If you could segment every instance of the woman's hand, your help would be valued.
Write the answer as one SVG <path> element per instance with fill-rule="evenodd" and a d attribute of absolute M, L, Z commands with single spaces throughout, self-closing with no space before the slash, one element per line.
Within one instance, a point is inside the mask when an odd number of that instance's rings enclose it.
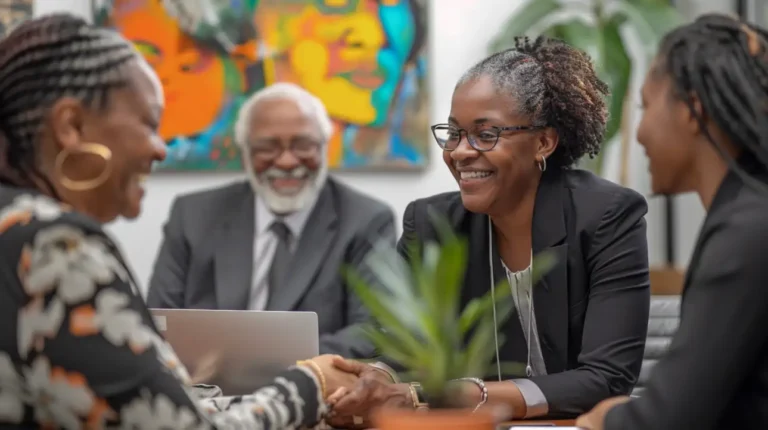
<path fill-rule="evenodd" d="M 315 357 L 310 360 L 317 368 L 311 364 L 306 364 L 309 369 L 316 373 L 321 372 L 323 376 L 317 375 L 319 381 L 325 379 L 325 391 L 322 396 L 326 399 L 337 392 L 341 388 L 350 389 L 358 382 L 358 376 L 353 373 L 346 372 L 338 368 L 334 364 L 335 360 L 343 360 L 342 356 L 327 354 Z"/>
<path fill-rule="evenodd" d="M 358 362 L 340 358 L 333 361 L 335 365 L 339 370 L 358 376 L 359 380 L 348 392 L 337 400 L 327 421 L 332 427 L 351 428 L 371 428 L 370 413 L 381 406 L 403 408 L 412 408 L 413 404 L 408 384 L 395 384 L 386 373 L 372 366 Z"/>
<path fill-rule="evenodd" d="M 575 423 L 576 426 L 591 430 L 602 430 L 604 427 L 604 422 L 606 414 L 615 406 L 629 401 L 631 397 L 625 396 L 620 396 L 604 400 L 599 403 L 589 412 L 579 416 Z"/>

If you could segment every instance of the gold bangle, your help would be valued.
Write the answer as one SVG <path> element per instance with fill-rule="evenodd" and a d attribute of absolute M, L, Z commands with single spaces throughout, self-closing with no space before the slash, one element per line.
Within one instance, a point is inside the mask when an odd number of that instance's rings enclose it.
<path fill-rule="evenodd" d="M 418 399 L 417 393 L 413 385 L 409 384 L 408 386 L 411 397 L 413 409 L 415 410 L 418 409 L 419 404 Z"/>
<path fill-rule="evenodd" d="M 389 366 L 384 363 L 380 362 L 376 362 L 369 365 L 379 371 L 384 373 L 391 379 L 392 383 L 398 384 L 401 383 L 400 379 L 395 371 Z"/>
<path fill-rule="evenodd" d="M 322 393 L 323 398 L 325 398 L 327 393 L 327 385 L 325 376 L 322 370 L 318 364 L 311 360 L 305 360 L 296 362 L 297 366 L 301 366 L 310 367 L 310 369 L 315 375 L 319 380 L 320 384 L 320 388 Z"/>
<path fill-rule="evenodd" d="M 423 401 L 424 399 L 419 398 L 419 390 L 421 389 L 421 385 L 417 382 L 411 382 L 409 385 L 410 390 L 413 402 L 414 409 L 418 411 L 427 410 L 429 409 L 429 405 Z"/>

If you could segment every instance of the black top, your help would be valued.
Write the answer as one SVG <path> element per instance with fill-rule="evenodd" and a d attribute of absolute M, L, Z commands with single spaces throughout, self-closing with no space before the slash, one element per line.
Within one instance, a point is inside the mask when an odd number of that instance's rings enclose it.
<path fill-rule="evenodd" d="M 641 398 L 615 408 L 606 415 L 605 430 L 653 429 L 658 430 L 698 429 L 768 429 L 768 194 L 759 192 L 747 185 L 734 173 L 729 173 L 717 192 L 703 225 L 687 272 L 682 299 L 680 325 L 667 353 L 656 365 Z"/>
<path fill-rule="evenodd" d="M 187 393 L 189 376 L 157 329 L 118 250 L 110 239 L 95 221 L 35 192 L 0 186 L 0 348 L 0 426 L 75 428 L 102 428 L 108 425 L 129 428 L 220 428 L 279 429 L 317 423 L 325 409 L 312 371 L 293 367 L 272 383 L 251 395 L 225 399 L 196 400 Z"/>
<path fill-rule="evenodd" d="M 558 264 L 534 287 L 535 319 L 548 375 L 530 377 L 546 397 L 550 416 L 574 416 L 589 410 L 599 401 L 612 396 L 630 393 L 639 375 L 647 331 L 650 291 L 645 215 L 648 206 L 641 195 L 583 170 L 549 171 L 543 177 L 536 196 L 532 232 L 533 254 L 549 249 L 558 259 Z M 455 230 L 469 239 L 469 258 L 463 290 L 462 307 L 474 298 L 490 291 L 488 217 L 465 210 L 458 191 L 413 201 L 405 210 L 402 236 L 398 245 L 401 253 L 407 254 L 406 246 L 412 238 L 421 242 L 439 239 L 429 222 L 428 207 L 447 217 Z M 502 362 L 527 362 L 527 344 L 518 318 L 512 315 L 502 329 L 507 339 L 499 355 Z M 494 249 L 494 279 L 498 283 L 506 277 L 498 252 Z"/>

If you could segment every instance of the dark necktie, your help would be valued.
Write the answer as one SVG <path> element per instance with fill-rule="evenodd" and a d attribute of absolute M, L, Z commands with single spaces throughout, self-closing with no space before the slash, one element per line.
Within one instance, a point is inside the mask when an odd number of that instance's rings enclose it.
<path fill-rule="evenodd" d="M 269 286 L 270 290 L 280 287 L 284 279 L 292 257 L 290 249 L 291 233 L 287 226 L 281 221 L 278 220 L 273 222 L 271 229 L 277 238 L 277 244 L 268 277 Z"/>

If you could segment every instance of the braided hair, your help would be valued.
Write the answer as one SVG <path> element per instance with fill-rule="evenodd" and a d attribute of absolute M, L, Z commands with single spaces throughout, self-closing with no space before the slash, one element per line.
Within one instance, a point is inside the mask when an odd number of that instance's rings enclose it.
<path fill-rule="evenodd" d="M 710 14 L 702 16 L 692 23 L 678 28 L 666 35 L 661 44 L 657 62 L 653 72 L 662 73 L 670 78 L 673 86 L 673 96 L 687 103 L 691 112 L 697 119 L 704 134 L 720 154 L 744 180 L 766 190 L 765 186 L 746 176 L 744 172 L 713 138 L 706 127 L 705 118 L 710 120 L 727 135 L 731 142 L 747 152 L 764 170 L 768 170 L 768 86 L 768 32 L 761 28 L 724 15 Z M 699 100 L 701 113 L 695 108 L 693 97 Z"/>
<path fill-rule="evenodd" d="M 63 97 L 71 97 L 81 100 L 88 108 L 105 109 L 109 91 L 127 84 L 128 80 L 124 65 L 136 57 L 136 52 L 130 44 L 115 32 L 91 26 L 83 19 L 67 14 L 54 14 L 26 21 L 0 41 L 0 181 L 16 185 L 34 186 L 34 179 L 42 180 L 55 195 L 55 190 L 46 176 L 40 172 L 36 164 L 37 138 L 46 112 L 55 102 Z"/>
<path fill-rule="evenodd" d="M 457 86 L 482 76 L 488 76 L 499 90 L 515 98 L 518 104 L 519 113 L 529 116 L 534 126 L 548 126 L 555 129 L 559 137 L 559 144 L 547 161 L 550 167 L 569 168 L 585 155 L 593 157 L 599 152 L 605 132 L 608 115 L 605 100 L 609 92 L 608 86 L 598 78 L 590 58 L 586 53 L 559 40 L 541 36 L 532 41 L 527 37 L 515 38 L 515 47 L 490 56 L 473 67 L 463 75 Z"/>

